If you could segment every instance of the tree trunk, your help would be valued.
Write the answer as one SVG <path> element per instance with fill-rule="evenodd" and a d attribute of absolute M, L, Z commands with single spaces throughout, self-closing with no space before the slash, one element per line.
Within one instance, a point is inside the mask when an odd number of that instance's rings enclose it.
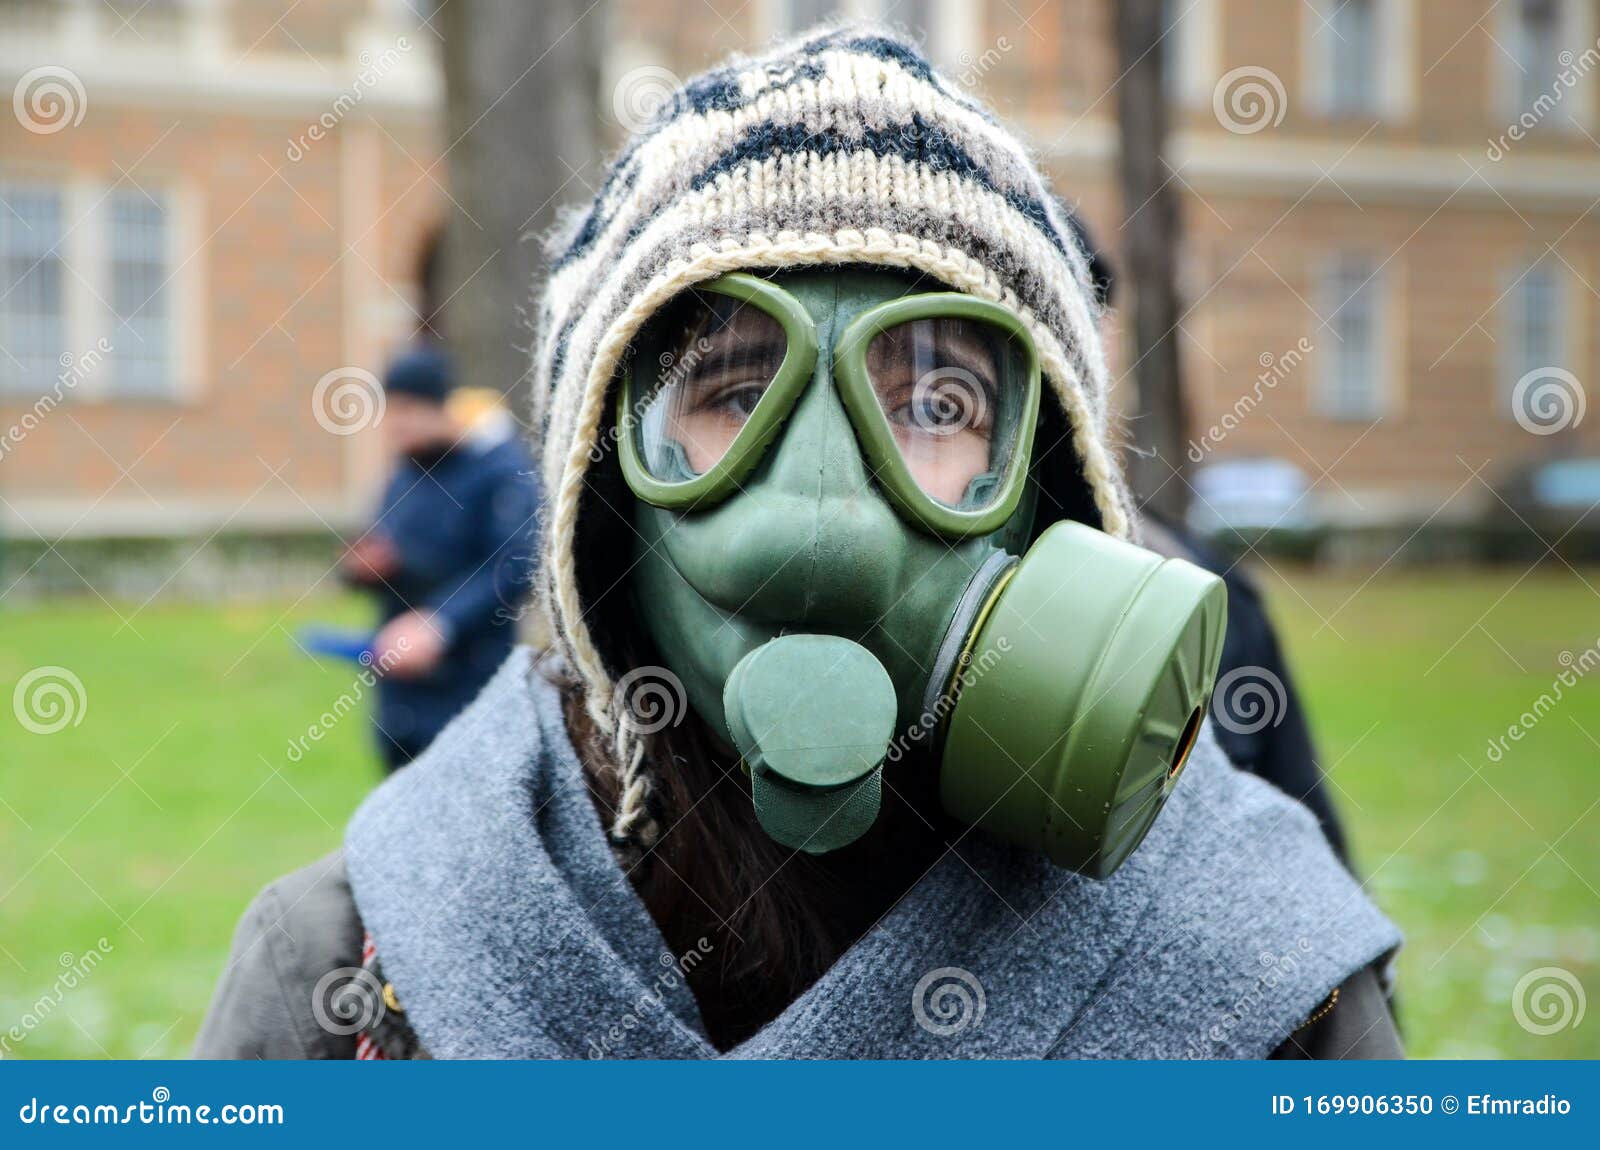
<path fill-rule="evenodd" d="M 435 23 L 442 35 L 447 94 L 447 212 L 438 295 L 443 315 L 438 324 L 452 352 L 459 385 L 499 391 L 519 416 L 526 410 L 530 313 L 536 282 L 545 273 L 541 240 L 562 204 L 586 198 L 598 184 L 600 56 L 606 9 L 577 0 L 455 0 L 443 6 Z"/>
<path fill-rule="evenodd" d="M 1140 504 L 1173 521 L 1181 523 L 1189 502 L 1186 417 L 1180 372 L 1177 324 L 1180 316 L 1176 277 L 1180 227 L 1176 200 L 1163 159 L 1167 135 L 1168 109 L 1163 66 L 1165 7 L 1161 0 L 1123 0 L 1114 4 L 1120 80 L 1117 87 L 1121 178 L 1127 235 L 1126 262 L 1133 295 L 1134 369 L 1138 400 L 1134 439 L 1139 450 L 1132 460 L 1131 481 Z"/>

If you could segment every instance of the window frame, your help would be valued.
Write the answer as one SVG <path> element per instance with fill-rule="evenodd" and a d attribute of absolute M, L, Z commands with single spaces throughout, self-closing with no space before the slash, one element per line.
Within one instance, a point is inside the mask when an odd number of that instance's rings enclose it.
<path fill-rule="evenodd" d="M 1571 340 L 1574 327 L 1570 313 L 1575 297 L 1560 261 L 1549 255 L 1533 257 L 1508 274 L 1500 305 L 1501 357 L 1498 365 L 1499 385 L 1495 402 L 1505 418 L 1515 420 L 1513 398 L 1517 382 L 1531 372 L 1552 368 L 1571 369 Z M 1553 297 L 1548 322 L 1550 351 L 1536 362 L 1529 356 L 1527 296 L 1530 276 L 1549 276 L 1548 285 Z"/>
<path fill-rule="evenodd" d="M 0 355 L 0 404 L 31 401 L 50 389 L 63 373 L 93 350 L 103 358 L 71 388 L 73 401 L 124 405 L 193 403 L 203 391 L 201 372 L 207 345 L 206 304 L 199 284 L 201 239 L 198 230 L 198 204 L 190 189 L 176 182 L 147 182 L 138 187 L 83 178 L 72 172 L 0 171 L 0 194 L 10 198 L 13 189 L 40 189 L 54 196 L 59 207 L 59 232 L 54 247 L 60 267 L 58 309 L 61 343 L 50 378 L 20 382 L 15 365 Z M 163 214 L 154 273 L 163 311 L 156 319 L 165 352 L 157 385 L 126 385 L 117 353 L 132 337 L 117 308 L 115 285 L 117 263 L 114 206 L 119 197 L 146 198 L 157 200 Z M 6 306 L 0 301 L 0 341 L 7 322 Z"/>
<path fill-rule="evenodd" d="M 68 261 L 65 249 L 71 229 L 65 225 L 70 206 L 67 191 L 62 185 L 46 180 L 8 176 L 0 178 L 0 263 L 5 269 L 5 299 L 0 301 L 0 345 L 8 349 L 0 359 L 0 401 L 27 400 L 50 388 L 62 369 L 61 357 L 69 352 L 72 342 L 72 316 Z M 24 375 L 27 366 L 10 350 L 17 345 L 10 329 L 14 315 L 26 314 L 36 320 L 49 317 L 49 312 L 27 313 L 13 310 L 24 278 L 49 258 L 56 266 L 54 323 L 56 347 L 51 351 L 47 374 L 36 381 Z M 42 255 L 13 282 L 10 273 L 12 254 L 11 238 L 19 224 L 20 214 L 11 206 L 18 193 L 54 199 L 55 229 L 53 239 Z"/>
<path fill-rule="evenodd" d="M 1362 250 L 1345 250 L 1330 255 L 1318 269 L 1317 293 L 1322 302 L 1322 318 L 1328 335 L 1327 354 L 1319 357 L 1320 362 L 1313 394 L 1314 411 L 1322 418 L 1341 423 L 1372 423 L 1389 416 L 1395 408 L 1390 342 L 1394 325 L 1388 309 L 1390 286 L 1385 265 Z M 1339 318 L 1358 299 L 1370 310 L 1367 325 L 1370 343 L 1366 351 L 1366 383 L 1359 391 L 1348 387 L 1342 372 L 1346 369 L 1347 344 L 1338 328 Z M 1351 397 L 1365 393 L 1365 402 L 1352 404 Z"/>
<path fill-rule="evenodd" d="M 1341 0 L 1307 0 L 1301 6 L 1301 45 L 1302 97 L 1313 115 L 1332 120 L 1370 119 L 1388 122 L 1404 122 L 1414 117 L 1417 103 L 1418 65 L 1416 42 L 1418 18 L 1417 0 L 1371 0 L 1371 23 L 1372 49 L 1370 98 L 1357 106 L 1335 98 L 1335 55 L 1341 43 L 1335 30 L 1325 24 L 1341 9 Z"/>

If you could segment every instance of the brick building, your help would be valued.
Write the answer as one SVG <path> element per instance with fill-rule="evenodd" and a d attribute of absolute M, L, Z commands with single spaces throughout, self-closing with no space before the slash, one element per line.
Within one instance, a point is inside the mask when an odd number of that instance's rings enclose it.
<path fill-rule="evenodd" d="M 357 510 L 372 476 L 372 436 L 330 434 L 312 399 L 328 372 L 375 365 L 409 326 L 416 247 L 443 200 L 437 38 L 405 0 L 304 0 L 293 7 L 228 0 L 33 0 L 4 8 L 0 76 L 14 93 L 60 79 L 40 65 L 70 70 L 65 123 L 1 120 L 0 435 L 68 372 L 71 394 L 0 454 L 0 515 L 9 534 L 196 532 L 337 523 Z M 1600 451 L 1600 416 L 1579 418 L 1600 368 L 1600 213 L 1600 4 L 1593 0 L 1169 0 L 1168 81 L 1177 110 L 1169 158 L 1184 220 L 1182 347 L 1194 421 L 1190 456 L 1203 463 L 1274 460 L 1308 485 L 1297 514 L 1324 521 L 1402 524 L 1468 521 L 1496 504 L 1489 485 L 1538 459 Z M 735 49 L 835 13 L 884 18 L 917 31 L 947 71 L 1020 122 L 1056 176 L 1057 186 L 1113 252 L 1139 215 L 1118 202 L 1111 0 L 613 0 L 603 106 L 637 98 L 639 79 L 686 74 Z"/>
<path fill-rule="evenodd" d="M 402 3 L 333 0 L 277 5 L 224 0 L 9 0 L 0 11 L 0 74 L 10 99 L 0 137 L 0 533 L 14 540 L 298 530 L 349 521 L 370 489 L 377 445 L 371 434 L 330 434 L 311 402 L 318 380 L 343 368 L 377 368 L 386 349 L 410 330 L 418 240 L 439 214 L 438 109 L 442 95 L 431 34 Z"/>

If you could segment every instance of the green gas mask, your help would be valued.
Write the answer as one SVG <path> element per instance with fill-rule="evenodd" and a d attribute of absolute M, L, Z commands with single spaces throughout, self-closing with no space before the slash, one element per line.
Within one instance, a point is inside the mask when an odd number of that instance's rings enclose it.
<path fill-rule="evenodd" d="M 749 775 L 757 821 L 776 840 L 813 854 L 836 849 L 861 837 L 878 816 L 885 764 L 935 763 L 940 798 L 949 814 L 1097 878 L 1111 874 L 1142 840 L 1174 785 L 1195 740 L 1215 678 L 1226 625 L 1221 581 L 1182 560 L 1166 560 L 1079 523 L 1058 521 L 1032 541 L 1036 500 L 1029 473 L 1042 390 L 1038 357 L 1026 327 L 1007 307 L 958 293 L 921 291 L 897 272 L 848 269 L 726 275 L 682 294 L 654 316 L 633 341 L 619 394 L 620 464 L 637 501 L 633 596 L 646 631 L 702 719 L 737 751 Z"/>

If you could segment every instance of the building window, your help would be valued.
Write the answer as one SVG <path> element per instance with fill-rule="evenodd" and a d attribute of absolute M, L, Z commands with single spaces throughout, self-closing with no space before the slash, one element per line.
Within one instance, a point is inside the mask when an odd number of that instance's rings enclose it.
<path fill-rule="evenodd" d="M 1348 255 L 1337 258 L 1325 271 L 1321 294 L 1328 337 L 1325 349 L 1317 405 L 1322 415 L 1341 420 L 1375 420 L 1384 414 L 1385 402 L 1381 273 L 1369 258 Z"/>
<path fill-rule="evenodd" d="M 0 393 L 34 395 L 49 390 L 72 357 L 85 353 L 103 339 L 110 345 L 105 367 L 84 395 L 142 398 L 174 398 L 178 395 L 177 284 L 173 242 L 176 226 L 167 196 L 136 190 L 20 184 L 0 186 Z"/>
<path fill-rule="evenodd" d="M 1303 4 L 1301 65 L 1307 107 L 1316 115 L 1351 118 L 1375 117 L 1400 122 L 1414 115 L 1419 74 L 1416 44 L 1420 0 L 1308 0 Z"/>
<path fill-rule="evenodd" d="M 1564 323 L 1565 302 L 1562 279 L 1556 267 L 1547 262 L 1537 264 L 1516 280 L 1504 298 L 1502 306 L 1506 308 L 1504 384 L 1507 409 L 1510 413 L 1510 398 L 1517 382 L 1529 373 L 1564 366 Z"/>
<path fill-rule="evenodd" d="M 66 351 L 64 269 L 59 248 L 63 237 L 61 196 L 57 190 L 44 187 L 11 186 L 0 190 L 0 294 L 0 385 L 4 390 L 33 394 L 47 389 L 61 368 L 60 358 Z"/>
<path fill-rule="evenodd" d="M 170 307 L 169 214 L 164 204 L 137 190 L 114 192 L 110 198 L 109 241 L 113 357 L 112 378 L 117 392 L 132 396 L 163 395 L 172 392 L 171 320 Z"/>
<path fill-rule="evenodd" d="M 1562 33 L 1562 5 L 1559 0 L 1516 0 L 1511 51 L 1514 61 L 1514 89 L 1518 110 L 1532 109 L 1543 99 L 1548 101 L 1556 82 Z"/>
<path fill-rule="evenodd" d="M 1328 23 L 1321 33 L 1327 53 L 1328 96 L 1327 107 L 1331 115 L 1363 115 L 1377 112 L 1380 102 L 1376 0 L 1342 0 L 1327 17 Z"/>

